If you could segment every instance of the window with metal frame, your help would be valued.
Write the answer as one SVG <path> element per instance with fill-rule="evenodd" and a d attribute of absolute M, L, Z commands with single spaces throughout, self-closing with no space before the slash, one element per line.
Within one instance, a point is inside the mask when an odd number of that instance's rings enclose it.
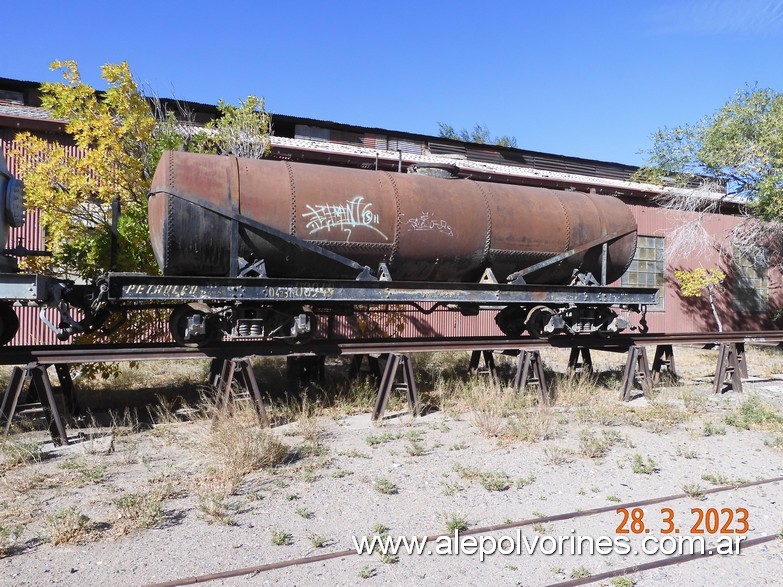
<path fill-rule="evenodd" d="M 734 309 L 741 312 L 755 313 L 766 312 L 768 305 L 768 292 L 769 286 L 768 273 L 769 265 L 766 253 L 762 248 L 741 252 L 735 248 L 734 252 L 733 299 Z"/>
<path fill-rule="evenodd" d="M 664 277 L 665 273 L 664 237 L 650 236 L 639 236 L 637 240 L 637 248 L 633 259 L 627 271 L 621 278 L 621 286 L 626 287 L 656 287 L 660 289 L 658 304 L 647 309 L 652 310 L 664 310 Z"/>

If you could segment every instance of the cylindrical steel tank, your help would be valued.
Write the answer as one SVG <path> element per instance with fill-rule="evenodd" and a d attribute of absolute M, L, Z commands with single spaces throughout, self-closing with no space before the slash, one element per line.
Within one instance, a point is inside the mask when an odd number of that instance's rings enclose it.
<path fill-rule="evenodd" d="M 25 219 L 24 196 L 24 186 L 21 181 L 13 177 L 8 169 L 3 152 L 0 149 L 0 246 L 5 247 L 10 228 L 23 226 Z M 17 271 L 17 264 L 16 259 L 0 254 L 0 272 Z"/>
<path fill-rule="evenodd" d="M 165 275 L 227 276 L 230 270 L 231 218 L 240 219 L 240 255 L 247 260 L 264 259 L 269 277 L 350 278 L 357 274 L 273 239 L 264 238 L 256 222 L 338 253 L 373 269 L 385 261 L 394 280 L 449 281 L 477 281 L 488 266 L 501 282 L 512 273 L 609 235 L 621 235 L 608 245 L 607 283 L 618 279 L 628 267 L 636 248 L 636 224 L 627 206 L 617 198 L 586 193 L 454 179 L 267 160 L 252 160 L 179 152 L 166 152 L 158 165 L 149 194 L 149 219 L 152 247 Z M 570 282 L 574 269 L 601 275 L 601 248 L 600 244 L 524 277 L 528 283 L 563 284 Z"/>

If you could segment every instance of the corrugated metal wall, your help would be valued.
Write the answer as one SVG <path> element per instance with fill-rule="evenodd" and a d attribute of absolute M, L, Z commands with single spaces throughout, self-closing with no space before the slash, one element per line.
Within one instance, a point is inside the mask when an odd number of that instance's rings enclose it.
<path fill-rule="evenodd" d="M 41 308 L 29 307 L 16 307 L 15 310 L 19 318 L 20 323 L 18 335 L 8 344 L 14 345 L 65 344 L 58 340 L 52 330 L 47 327 L 40 317 Z M 44 234 L 40 224 L 40 212 L 36 210 L 27 210 L 26 215 L 26 221 L 24 226 L 10 229 L 6 248 L 14 248 L 19 245 L 31 250 L 45 250 Z M 8 141 L 0 139 L 0 148 L 5 155 L 6 161 L 10 172 L 19 178 L 24 179 L 19 169 L 19 160 L 10 153 L 18 147 L 17 141 Z M 49 320 L 56 325 L 59 321 L 57 313 L 54 309 L 46 309 L 46 315 Z M 74 146 L 65 146 L 66 152 L 69 156 L 77 156 L 79 152 Z"/>
<path fill-rule="evenodd" d="M 666 268 L 664 279 L 664 311 L 650 311 L 647 318 L 651 331 L 672 333 L 713 331 L 717 328 L 706 297 L 698 298 L 684 298 L 681 294 L 674 275 L 674 270 L 702 267 L 706 269 L 718 268 L 728 275 L 725 291 L 715 294 L 716 305 L 725 330 L 747 330 L 772 328 L 771 311 L 764 313 L 739 313 L 732 306 L 731 277 L 734 271 L 731 262 L 715 248 L 699 251 L 685 252 L 673 259 L 667 250 L 667 242 L 674 231 L 685 223 L 694 221 L 699 216 L 695 213 L 674 211 L 641 202 L 637 199 L 627 199 L 628 203 L 637 223 L 639 236 L 664 236 L 664 251 Z M 726 214 L 705 214 L 702 220 L 705 230 L 718 242 L 725 242 L 730 231 L 743 221 L 743 216 Z M 780 307 L 783 297 L 774 285 L 780 282 L 780 276 L 777 271 L 771 269 L 769 275 L 770 287 L 769 308 Z"/>

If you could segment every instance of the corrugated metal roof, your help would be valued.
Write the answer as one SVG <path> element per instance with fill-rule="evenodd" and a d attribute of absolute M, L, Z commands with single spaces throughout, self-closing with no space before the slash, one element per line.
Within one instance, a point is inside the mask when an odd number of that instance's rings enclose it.
<path fill-rule="evenodd" d="M 50 120 L 60 122 L 64 122 L 64 121 L 53 118 L 49 110 L 38 107 L 22 105 L 9 102 L 4 102 L 0 101 L 0 114 L 5 116 L 26 118 L 42 120 Z"/>

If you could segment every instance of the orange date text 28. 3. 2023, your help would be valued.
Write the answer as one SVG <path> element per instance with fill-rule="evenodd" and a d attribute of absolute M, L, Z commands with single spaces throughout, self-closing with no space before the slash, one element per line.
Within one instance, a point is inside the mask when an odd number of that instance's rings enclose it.
<path fill-rule="evenodd" d="M 631 509 L 619 508 L 615 512 L 622 517 L 615 531 L 619 534 L 643 534 L 653 532 L 664 534 L 679 533 L 683 531 L 695 534 L 746 534 L 749 528 L 748 510 L 744 508 L 692 508 L 689 515 L 681 515 L 675 516 L 675 512 L 670 508 L 661 508 L 659 519 L 654 520 L 646 519 L 644 509 L 636 507 Z"/>

